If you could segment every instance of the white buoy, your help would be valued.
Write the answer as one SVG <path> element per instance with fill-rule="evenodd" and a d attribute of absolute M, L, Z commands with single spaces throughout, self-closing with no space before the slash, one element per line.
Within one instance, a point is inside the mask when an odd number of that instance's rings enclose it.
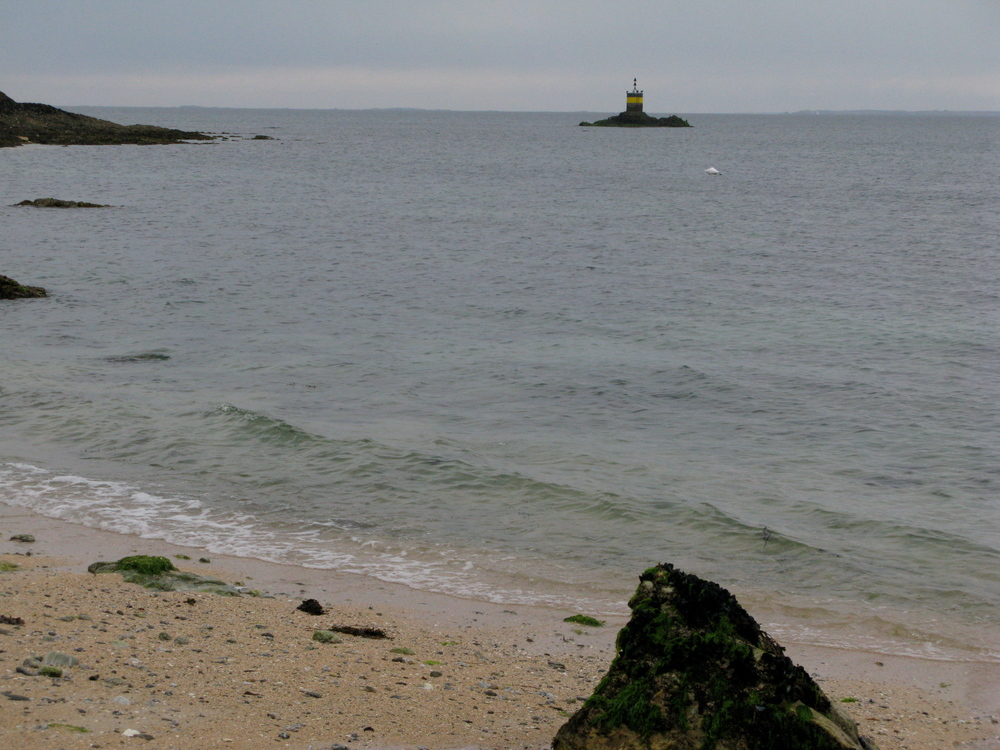
<path fill-rule="evenodd" d="M 705 173 L 712 175 L 721 175 L 721 172 L 714 168 L 714 167 L 710 167 L 704 171 L 707 172 Z"/>

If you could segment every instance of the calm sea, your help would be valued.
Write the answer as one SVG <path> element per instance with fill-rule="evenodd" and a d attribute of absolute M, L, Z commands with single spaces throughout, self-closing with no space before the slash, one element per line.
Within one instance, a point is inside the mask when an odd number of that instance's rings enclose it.
<path fill-rule="evenodd" d="M 5 502 L 78 523 L 246 556 L 348 571 L 428 589 L 503 602 L 557 604 L 595 614 L 620 612 L 642 569 L 664 560 L 733 588 L 777 636 L 939 657 L 1000 658 L 1000 157 L 1000 116 L 688 115 L 692 129 L 621 130 L 576 127 L 594 114 L 182 109 L 79 110 L 110 119 L 237 134 L 217 143 L 158 147 L 28 147 L 0 150 L 0 204 L 47 196 L 115 205 L 103 210 L 0 208 L 0 273 L 49 289 L 49 299 L 0 303 L 0 494 Z"/>

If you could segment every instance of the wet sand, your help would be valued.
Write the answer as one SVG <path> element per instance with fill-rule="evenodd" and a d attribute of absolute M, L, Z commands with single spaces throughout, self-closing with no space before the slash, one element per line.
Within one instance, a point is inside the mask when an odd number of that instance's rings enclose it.
<path fill-rule="evenodd" d="M 58 749 L 139 746 L 149 748 L 397 748 L 543 748 L 602 677 L 612 657 L 614 637 L 626 619 L 610 619 L 603 628 L 585 628 L 562 622 L 571 612 L 538 607 L 512 607 L 421 592 L 357 576 L 213 555 L 198 550 L 75 526 L 0 504 L 0 560 L 18 567 L 0 574 L 0 616 L 23 619 L 24 625 L 0 624 L 0 747 Z M 1000 748 L 1000 668 L 996 664 L 932 661 L 786 643 L 789 655 L 814 675 L 831 699 L 841 703 L 882 749 Z M 189 592 L 157 593 L 123 581 L 118 574 L 88 575 L 86 565 L 99 560 L 113 561 L 129 554 L 164 554 L 182 569 L 240 583 L 263 594 L 236 598 Z M 20 674 L 25 658 L 61 652 L 79 660 L 58 678 Z M 312 633 L 334 625 L 382 628 L 391 638 L 382 640 L 342 635 L 339 643 L 318 643 Z M 313 617 L 295 609 L 304 598 L 317 598 L 329 612 Z M 7 541 L 13 534 L 33 534 L 35 543 Z"/>

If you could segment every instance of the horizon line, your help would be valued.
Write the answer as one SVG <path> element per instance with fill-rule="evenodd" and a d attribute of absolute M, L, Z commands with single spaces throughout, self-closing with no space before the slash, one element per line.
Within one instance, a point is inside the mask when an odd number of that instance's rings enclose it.
<path fill-rule="evenodd" d="M 609 110 L 591 110 L 587 109 L 565 110 L 467 109 L 404 107 L 371 107 L 361 108 L 339 107 L 287 107 L 199 105 L 189 104 L 167 105 L 120 105 L 98 104 L 58 104 L 59 108 L 151 109 L 207 109 L 243 110 L 304 111 L 385 112 L 399 111 L 418 112 L 479 113 L 528 114 L 599 114 Z M 696 115 L 811 115 L 838 114 L 961 115 L 966 116 L 973 115 L 1000 116 L 1000 110 L 922 109 L 917 110 L 864 108 L 831 109 L 827 108 L 803 108 L 798 110 L 744 111 L 679 111 L 683 114 Z"/>

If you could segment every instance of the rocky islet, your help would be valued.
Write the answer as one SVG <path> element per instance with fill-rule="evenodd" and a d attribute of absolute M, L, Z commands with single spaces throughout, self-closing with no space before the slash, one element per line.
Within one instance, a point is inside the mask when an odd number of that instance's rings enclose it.
<path fill-rule="evenodd" d="M 624 111 L 615 116 L 592 122 L 582 121 L 579 126 L 592 127 L 626 127 L 630 128 L 649 127 L 692 127 L 688 121 L 676 115 L 665 117 L 654 117 L 642 112 L 634 112 Z"/>

